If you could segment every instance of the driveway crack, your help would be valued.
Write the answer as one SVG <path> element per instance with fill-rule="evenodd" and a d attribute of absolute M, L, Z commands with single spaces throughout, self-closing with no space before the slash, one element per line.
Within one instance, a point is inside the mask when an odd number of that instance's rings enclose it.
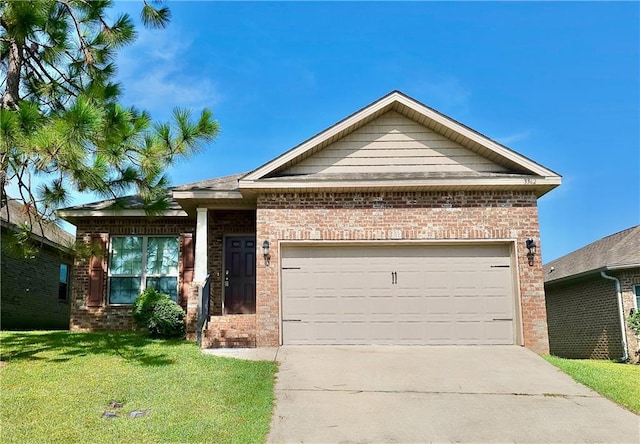
<path fill-rule="evenodd" d="M 475 395 L 502 396 L 533 397 L 554 398 L 562 398 L 566 399 L 577 398 L 598 398 L 598 395 L 569 394 L 555 393 L 530 393 L 508 392 L 479 392 L 457 391 L 416 390 L 368 390 L 358 389 L 336 388 L 330 388 L 315 386 L 312 388 L 298 388 L 276 389 L 276 391 L 285 392 L 337 392 L 355 394 L 370 393 L 393 394 L 413 394 L 436 395 L 464 395 L 462 396 Z"/>

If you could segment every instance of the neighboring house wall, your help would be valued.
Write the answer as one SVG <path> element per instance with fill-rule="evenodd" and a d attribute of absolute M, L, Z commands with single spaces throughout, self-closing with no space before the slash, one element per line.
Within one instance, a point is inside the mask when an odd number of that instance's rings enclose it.
<path fill-rule="evenodd" d="M 634 268 L 611 274 L 619 278 L 621 286 L 623 305 L 623 311 L 625 318 L 631 314 L 631 310 L 640 308 L 640 307 L 636 307 L 634 286 L 640 285 L 640 268 Z M 640 341 L 637 334 L 625 323 L 627 331 L 627 339 L 630 358 L 631 362 L 640 362 Z"/>
<path fill-rule="evenodd" d="M 617 296 L 614 282 L 603 278 L 597 273 L 581 279 L 575 279 L 557 283 L 547 283 L 546 288 L 547 319 L 549 330 L 550 353 L 554 355 L 567 358 L 619 360 L 623 355 L 621 330 Z M 640 285 L 640 268 L 618 272 L 607 271 L 607 275 L 619 277 L 623 298 L 623 313 L 626 319 L 634 306 L 634 285 Z M 631 362 L 638 362 L 638 337 L 625 323 L 629 355 Z"/>
<path fill-rule="evenodd" d="M 598 274 L 579 282 L 575 281 L 548 285 L 546 291 L 547 320 L 549 332 L 550 352 L 554 355 L 567 358 L 588 359 L 618 359 L 623 355 L 622 340 L 614 282 L 603 279 Z"/>
<path fill-rule="evenodd" d="M 68 264 L 71 273 L 73 260 L 58 249 L 48 246 L 41 247 L 34 258 L 17 258 L 8 253 L 9 236 L 13 235 L 3 228 L 1 238 L 0 281 L 1 293 L 0 310 L 1 316 L 0 325 L 3 330 L 30 329 L 69 329 L 70 302 L 70 292 L 65 300 L 59 299 L 59 280 L 61 263 Z"/>
<path fill-rule="evenodd" d="M 104 276 L 102 280 L 102 297 L 101 306 L 92 307 L 88 302 L 91 274 L 90 267 L 91 259 L 77 258 L 74 265 L 74 274 L 71 301 L 71 321 L 70 326 L 72 330 L 128 330 L 133 329 L 133 320 L 131 316 L 131 306 L 116 306 L 107 304 L 107 281 L 108 251 L 105 251 L 104 264 Z M 77 240 L 90 245 L 92 236 L 101 235 L 107 241 L 112 236 L 124 236 L 128 235 L 151 236 L 175 235 L 180 237 L 182 250 L 182 234 L 195 232 L 195 220 L 185 217 L 159 218 L 117 217 L 88 217 L 76 220 L 77 232 Z M 186 310 L 186 298 L 179 301 Z M 183 287 L 179 280 L 179 288 Z M 182 272 L 179 279 L 183 278 Z"/>
<path fill-rule="evenodd" d="M 536 256 L 534 265 L 529 267 L 524 246 L 526 238 L 540 239 L 536 198 L 532 192 L 413 192 L 339 193 L 266 194 L 258 196 L 257 225 L 257 244 L 267 240 L 271 242 L 271 262 L 268 267 L 260 257 L 257 264 L 257 346 L 274 346 L 279 344 L 280 275 L 278 241 L 291 240 L 358 241 L 403 240 L 442 240 L 465 239 L 471 240 L 512 239 L 516 240 L 522 326 L 524 345 L 539 353 L 548 353 L 548 341 L 542 271 L 540 256 Z"/>

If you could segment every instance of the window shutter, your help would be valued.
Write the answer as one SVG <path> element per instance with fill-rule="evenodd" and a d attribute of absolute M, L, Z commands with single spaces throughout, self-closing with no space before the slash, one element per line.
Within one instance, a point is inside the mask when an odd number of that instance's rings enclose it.
<path fill-rule="evenodd" d="M 91 242 L 92 250 L 98 253 L 98 255 L 92 255 L 90 260 L 89 269 L 89 287 L 87 303 L 87 307 L 99 307 L 103 305 L 103 293 L 106 268 L 106 258 L 108 254 L 107 244 L 108 238 L 108 234 L 95 234 L 91 236 Z"/>
<path fill-rule="evenodd" d="M 180 303 L 183 307 L 186 306 L 190 289 L 190 285 L 193 280 L 194 274 L 194 269 L 195 257 L 194 248 L 193 233 L 182 233 L 181 238 L 180 267 L 181 271 L 180 299 Z"/>

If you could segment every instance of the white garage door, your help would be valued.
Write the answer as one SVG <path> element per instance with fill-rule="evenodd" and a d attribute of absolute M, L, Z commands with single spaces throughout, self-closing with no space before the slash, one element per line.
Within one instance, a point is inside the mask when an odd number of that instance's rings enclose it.
<path fill-rule="evenodd" d="M 401 246 L 284 246 L 282 250 L 282 331 L 284 344 L 514 344 L 514 299 L 510 253 L 507 245 Z"/>

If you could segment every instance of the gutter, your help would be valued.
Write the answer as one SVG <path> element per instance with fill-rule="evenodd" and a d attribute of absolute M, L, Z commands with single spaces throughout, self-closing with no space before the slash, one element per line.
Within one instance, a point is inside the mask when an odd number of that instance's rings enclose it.
<path fill-rule="evenodd" d="M 621 359 L 624 362 L 628 361 L 629 358 L 627 348 L 627 339 L 623 308 L 622 303 L 622 298 L 621 285 L 619 280 L 617 277 L 611 276 L 606 274 L 605 271 L 601 271 L 600 273 L 602 277 L 609 280 L 613 280 L 615 283 L 617 296 L 618 308 L 622 338 L 623 355 Z"/>

